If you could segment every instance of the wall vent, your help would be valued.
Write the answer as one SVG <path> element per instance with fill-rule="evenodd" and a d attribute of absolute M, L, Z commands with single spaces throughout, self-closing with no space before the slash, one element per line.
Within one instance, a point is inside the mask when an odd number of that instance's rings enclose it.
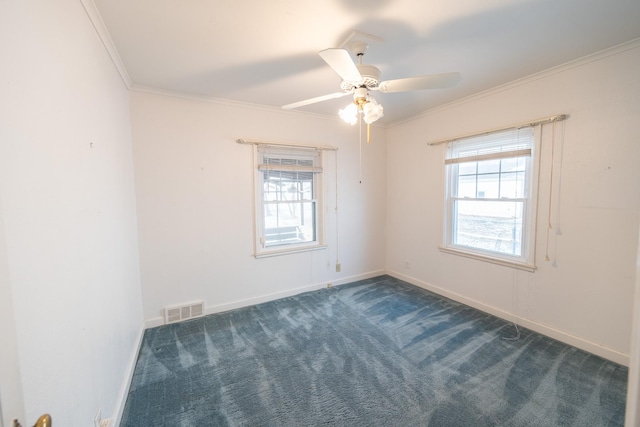
<path fill-rule="evenodd" d="M 181 305 L 171 306 L 165 307 L 165 324 L 173 323 L 185 320 L 203 316 L 204 314 L 204 301 L 199 301 Z"/>

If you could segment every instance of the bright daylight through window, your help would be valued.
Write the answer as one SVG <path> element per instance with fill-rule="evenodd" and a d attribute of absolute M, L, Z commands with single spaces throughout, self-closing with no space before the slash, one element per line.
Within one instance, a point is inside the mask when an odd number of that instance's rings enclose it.
<path fill-rule="evenodd" d="M 532 235 L 534 216 L 532 212 L 532 187 L 534 164 L 534 128 L 526 128 L 495 132 L 449 142 L 445 161 L 447 177 L 446 181 L 445 250 L 456 251 L 477 257 L 533 267 Z"/>
<path fill-rule="evenodd" d="M 320 246 L 322 242 L 321 211 L 321 177 L 322 167 L 321 162 L 322 154 L 321 150 L 293 147 L 276 147 L 264 145 L 257 148 L 258 158 L 256 188 L 257 212 L 256 255 L 309 249 Z"/>

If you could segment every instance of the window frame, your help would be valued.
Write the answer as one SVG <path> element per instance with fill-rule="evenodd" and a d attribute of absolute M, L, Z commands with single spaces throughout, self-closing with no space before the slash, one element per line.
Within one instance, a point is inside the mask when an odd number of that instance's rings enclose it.
<path fill-rule="evenodd" d="M 526 162 L 524 193 L 523 197 L 504 198 L 499 196 L 494 198 L 465 198 L 452 195 L 459 178 L 459 164 L 464 163 L 463 158 L 452 160 L 445 160 L 444 171 L 445 183 L 443 225 L 443 242 L 439 249 L 443 252 L 533 272 L 536 268 L 535 261 L 536 226 L 538 190 L 538 183 L 540 168 L 540 127 L 528 127 L 532 130 L 531 153 Z M 522 214 L 521 251 L 520 256 L 503 253 L 454 243 L 454 237 L 457 214 L 455 208 L 457 200 L 464 200 L 490 202 L 514 201 L 523 204 Z M 492 160 L 522 157 L 518 156 L 502 155 L 498 153 L 492 153 L 482 156 L 477 156 L 476 161 Z M 448 142 L 445 146 L 445 158 L 448 158 L 448 154 L 452 144 L 462 140 L 472 140 L 482 135 L 477 135 Z M 485 137 L 489 135 L 505 132 L 505 130 L 481 134 Z M 476 168 L 475 177 L 479 176 Z"/>
<path fill-rule="evenodd" d="M 318 250 L 326 248 L 324 228 L 324 184 L 322 167 L 324 159 L 324 152 L 323 148 L 295 146 L 259 144 L 254 146 L 254 203 L 255 207 L 254 218 L 254 256 L 258 258 L 274 256 L 300 252 Z M 265 208 L 268 204 L 277 204 L 277 202 L 265 200 L 264 182 L 265 172 L 269 170 L 276 171 L 282 171 L 295 169 L 296 165 L 280 167 L 276 164 L 268 164 L 264 162 L 265 157 L 272 158 L 280 158 L 304 160 L 313 160 L 313 166 L 302 166 L 301 169 L 308 169 L 312 175 L 312 197 L 303 201 L 313 203 L 314 207 L 313 212 L 314 221 L 313 232 L 315 239 L 311 241 L 296 242 L 294 241 L 271 245 L 266 245 Z"/>

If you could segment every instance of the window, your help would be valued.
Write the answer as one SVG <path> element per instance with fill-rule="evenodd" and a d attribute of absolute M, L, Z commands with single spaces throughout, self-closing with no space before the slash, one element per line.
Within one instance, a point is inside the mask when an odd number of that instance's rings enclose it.
<path fill-rule="evenodd" d="M 321 197 L 322 193 L 322 151 L 311 148 L 287 147 L 260 145 L 257 150 L 256 199 L 256 256 L 303 250 L 307 250 L 321 247 L 323 240 L 321 215 L 322 211 Z"/>
<path fill-rule="evenodd" d="M 520 267 L 531 271 L 535 268 L 533 264 L 533 244 L 532 231 L 534 227 L 533 203 L 534 139 L 533 127 L 519 129 L 496 132 L 458 140 L 448 143 L 445 163 L 446 175 L 445 251 L 450 251 Z"/>

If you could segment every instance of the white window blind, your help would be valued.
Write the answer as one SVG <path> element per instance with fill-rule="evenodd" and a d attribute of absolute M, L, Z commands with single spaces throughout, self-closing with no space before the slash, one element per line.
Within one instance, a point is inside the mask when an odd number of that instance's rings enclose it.
<path fill-rule="evenodd" d="M 483 160 L 526 156 L 530 156 L 532 151 L 533 143 L 533 127 L 526 127 L 528 128 L 514 129 L 488 134 L 456 140 L 448 144 L 447 157 L 444 163 L 448 164 Z"/>

